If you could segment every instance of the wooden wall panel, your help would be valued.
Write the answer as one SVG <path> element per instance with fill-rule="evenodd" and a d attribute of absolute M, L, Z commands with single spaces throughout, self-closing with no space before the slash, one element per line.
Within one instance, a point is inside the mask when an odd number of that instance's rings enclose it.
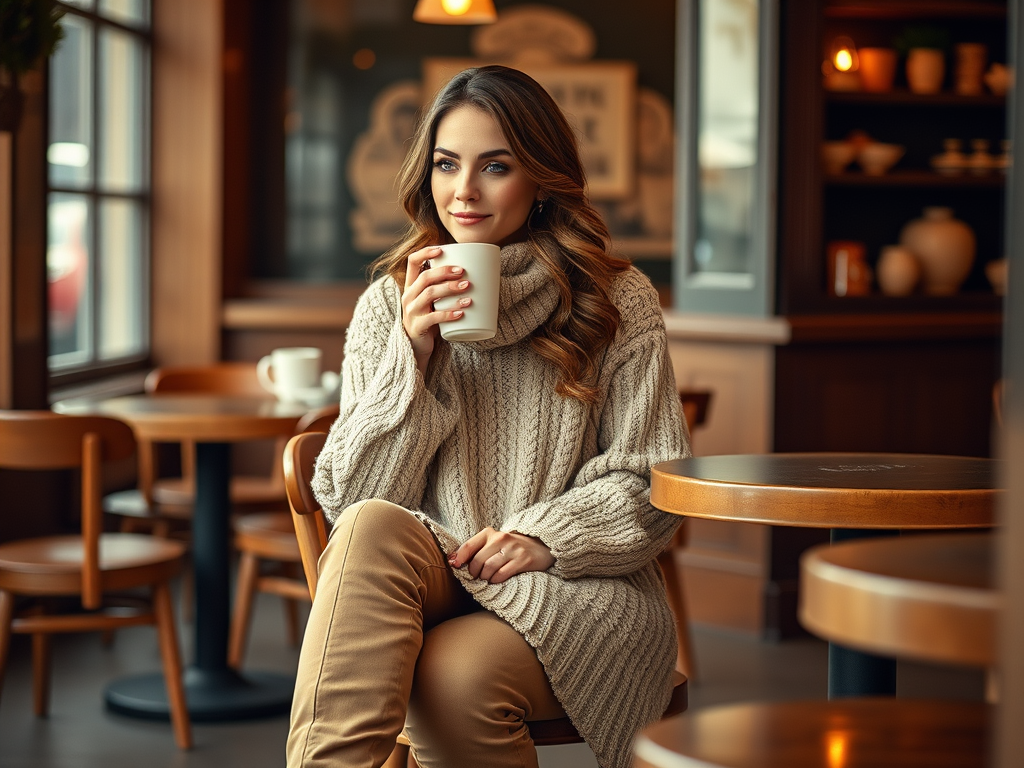
<path fill-rule="evenodd" d="M 153 194 L 152 240 L 153 360 L 156 365 L 209 363 L 220 357 L 222 178 L 222 0 L 176 0 L 154 3 Z"/>

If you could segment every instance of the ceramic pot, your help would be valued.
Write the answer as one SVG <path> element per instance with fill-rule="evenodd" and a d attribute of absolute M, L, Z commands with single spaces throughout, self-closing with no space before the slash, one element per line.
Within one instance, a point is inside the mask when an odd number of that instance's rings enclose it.
<path fill-rule="evenodd" d="M 897 61 L 897 54 L 894 49 L 865 47 L 859 50 L 859 71 L 863 90 L 869 92 L 887 92 L 892 90 L 895 76 Z"/>
<path fill-rule="evenodd" d="M 906 296 L 911 294 L 916 287 L 921 277 L 922 269 L 920 263 L 911 250 L 905 246 L 889 245 L 882 248 L 876 271 L 876 277 L 883 294 L 890 296 Z"/>
<path fill-rule="evenodd" d="M 959 43 L 955 48 L 954 89 L 956 93 L 964 95 L 977 95 L 983 92 L 983 77 L 986 69 L 988 52 L 985 44 L 975 43 Z"/>
<path fill-rule="evenodd" d="M 925 293 L 932 295 L 954 295 L 970 272 L 975 256 L 976 243 L 973 231 L 967 224 L 954 218 L 952 209 L 944 207 L 929 207 L 924 209 L 923 217 L 907 223 L 900 233 L 900 244 L 910 249 L 919 260 L 922 267 Z"/>
<path fill-rule="evenodd" d="M 941 89 L 945 75 L 945 59 L 943 51 L 938 49 L 922 48 L 913 48 L 908 53 L 906 64 L 906 74 L 910 90 L 915 93 L 922 94 L 938 93 Z"/>
<path fill-rule="evenodd" d="M 827 245 L 828 268 L 828 295 L 840 297 L 869 295 L 871 287 L 872 272 L 865 260 L 865 247 L 863 243 L 855 241 L 832 241 Z"/>

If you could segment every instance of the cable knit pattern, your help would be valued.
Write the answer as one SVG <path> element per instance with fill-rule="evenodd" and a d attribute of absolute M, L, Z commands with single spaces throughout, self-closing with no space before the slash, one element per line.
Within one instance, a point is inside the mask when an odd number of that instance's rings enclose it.
<path fill-rule="evenodd" d="M 427 524 L 447 553 L 485 526 L 539 537 L 551 549 L 556 563 L 549 571 L 522 573 L 497 586 L 470 577 L 465 566 L 454 573 L 478 602 L 514 626 L 535 649 L 564 708 L 604 768 L 628 768 L 634 734 L 661 715 L 669 700 L 676 650 L 675 632 L 656 556 L 667 545 L 680 519 L 654 509 L 649 502 L 650 467 L 653 463 L 689 455 L 657 294 L 646 277 L 633 268 L 619 275 L 610 292 L 622 318 L 616 337 L 601 357 L 598 403 L 592 406 L 556 394 L 557 372 L 531 349 L 528 336 L 549 317 L 557 300 L 556 290 L 527 242 L 503 247 L 499 335 L 488 341 L 438 345 L 425 381 L 419 373 L 401 319 L 400 288 L 389 276 L 374 282 L 360 298 L 346 339 L 340 416 L 331 431 L 313 478 L 313 491 L 332 522 L 350 503 L 377 497 L 404 506 Z"/>

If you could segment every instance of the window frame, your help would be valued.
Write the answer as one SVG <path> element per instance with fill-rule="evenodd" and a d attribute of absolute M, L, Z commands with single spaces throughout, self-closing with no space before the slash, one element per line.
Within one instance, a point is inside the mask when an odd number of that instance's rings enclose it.
<path fill-rule="evenodd" d="M 146 27 L 134 26 L 104 14 L 98 9 L 102 0 L 95 0 L 91 9 L 58 0 L 57 5 L 69 16 L 79 17 L 91 23 L 90 120 L 90 151 L 93 170 L 88 184 L 77 186 L 51 183 L 49 162 L 45 164 L 47 223 L 49 227 L 50 196 L 54 194 L 70 194 L 86 198 L 90 217 L 86 243 L 90 257 L 88 261 L 88 287 L 82 298 L 89 303 L 90 320 L 88 360 L 54 368 L 53 357 L 49 350 L 50 316 L 47 310 L 47 368 L 51 387 L 61 387 L 143 368 L 150 362 L 152 338 L 152 250 L 153 70 L 153 6 L 156 0 L 149 0 Z M 145 71 L 141 74 L 142 95 L 140 122 L 141 177 L 138 191 L 112 191 L 105 189 L 100 177 L 101 129 L 105 115 L 100 114 L 102 78 L 100 39 L 104 29 L 129 35 L 143 46 Z M 142 347 L 139 352 L 110 359 L 100 359 L 100 282 L 101 205 L 106 201 L 128 201 L 139 205 L 142 213 L 139 238 L 142 251 L 139 255 L 139 282 L 144 294 L 139 320 L 142 325 Z M 47 110 L 47 148 L 51 144 L 49 110 Z M 52 78 L 48 84 L 48 100 Z"/>

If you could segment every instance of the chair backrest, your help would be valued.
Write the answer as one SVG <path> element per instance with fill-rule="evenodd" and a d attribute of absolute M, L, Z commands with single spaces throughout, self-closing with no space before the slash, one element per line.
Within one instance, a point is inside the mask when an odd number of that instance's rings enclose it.
<path fill-rule="evenodd" d="M 259 382 L 256 362 L 220 362 L 202 366 L 166 366 L 153 369 L 145 378 L 145 391 L 150 394 L 159 393 L 200 393 L 267 398 L 272 396 Z M 149 497 L 149 491 L 156 476 L 156 461 L 154 448 L 148 445 L 140 447 L 139 484 L 144 495 Z M 181 445 L 182 476 L 188 480 L 195 478 L 195 442 L 185 440 Z M 272 474 L 278 482 L 282 482 L 279 459 L 285 442 L 282 437 L 275 448 Z"/>
<path fill-rule="evenodd" d="M 314 497 L 310 485 L 317 457 L 323 448 L 328 436 L 322 432 L 306 432 L 290 438 L 285 448 L 283 462 L 286 494 L 291 511 L 304 571 L 311 598 L 315 597 L 317 582 L 317 563 L 327 543 L 327 527 L 321 508 Z"/>
<path fill-rule="evenodd" d="M 191 392 L 261 397 L 269 397 L 270 393 L 260 384 L 256 371 L 256 364 L 251 362 L 221 362 L 203 366 L 172 366 L 156 368 L 149 373 L 145 381 L 146 393 L 167 392 Z"/>
<path fill-rule="evenodd" d="M 98 608 L 101 603 L 101 586 L 99 566 L 99 539 L 102 528 L 102 467 L 104 462 L 127 458 L 135 452 L 136 444 L 131 427 L 114 418 L 64 415 L 46 411 L 0 411 L 0 468 L 22 470 L 81 469 L 81 520 L 84 551 L 82 582 L 82 603 L 86 609 Z"/>
<path fill-rule="evenodd" d="M 338 402 L 309 411 L 303 416 L 297 424 L 295 431 L 296 435 L 305 432 L 329 432 L 330 428 L 337 419 L 340 411 L 340 406 Z"/>

